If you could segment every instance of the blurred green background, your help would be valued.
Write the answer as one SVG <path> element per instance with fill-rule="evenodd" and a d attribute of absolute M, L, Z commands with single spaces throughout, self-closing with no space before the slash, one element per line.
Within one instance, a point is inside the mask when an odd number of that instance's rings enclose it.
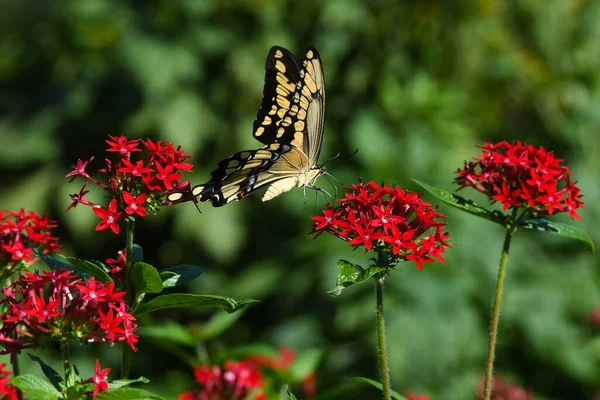
<path fill-rule="evenodd" d="M 301 58 L 308 46 L 316 46 L 323 60 L 328 92 L 325 140 L 321 159 L 360 148 L 357 155 L 330 162 L 328 171 L 348 185 L 362 177 L 418 190 L 411 177 L 453 191 L 454 171 L 479 152 L 474 146 L 488 140 L 521 140 L 556 151 L 576 173 L 586 204 L 576 225 L 587 230 L 597 244 L 600 157 L 600 2 L 591 0 L 453 1 L 334 0 L 324 1 L 231 0 L 143 1 L 90 0 L 37 2 L 1 0 L 0 13 L 0 207 L 48 212 L 59 221 L 61 242 L 71 255 L 99 259 L 115 256 L 125 242 L 108 231 L 94 232 L 97 217 L 86 208 L 63 212 L 83 182 L 68 183 L 64 176 L 76 160 L 97 156 L 90 172 L 101 167 L 107 133 L 172 141 L 194 156 L 192 183 L 202 183 L 219 160 L 238 150 L 258 147 L 250 132 L 262 95 L 265 59 L 271 45 L 283 45 Z M 318 372 L 318 391 L 325 391 L 358 374 L 377 379 L 374 288 L 369 282 L 344 291 L 337 299 L 325 294 L 335 283 L 338 257 L 365 264 L 369 256 L 330 236 L 310 238 L 311 216 L 319 212 L 311 192 L 305 202 L 302 190 L 295 190 L 264 204 L 258 195 L 218 209 L 202 203 L 200 215 L 190 203 L 173 207 L 138 223 L 136 242 L 144 247 L 147 261 L 160 268 L 183 262 L 203 266 L 209 270 L 188 289 L 193 292 L 261 299 L 217 343 L 226 347 L 255 343 L 325 350 Z M 469 399 L 483 371 L 487 342 L 487 323 L 503 234 L 499 227 L 443 206 L 454 247 L 447 253 L 447 264 L 432 263 L 419 272 L 414 265 L 401 266 L 387 281 L 386 313 L 393 387 L 397 390 L 427 393 L 437 400 Z M 600 338 L 589 325 L 589 312 L 599 302 L 598 256 L 591 257 L 579 243 L 541 233 L 519 232 L 511 249 L 500 328 L 496 371 L 534 390 L 541 399 L 591 399 L 600 389 Z M 142 338 L 141 350 L 134 357 L 132 375 L 147 375 L 156 391 L 169 396 L 191 384 L 190 369 L 156 342 Z M 211 314 L 185 311 L 156 316 L 156 322 L 174 319 L 186 324 L 202 324 Z M 108 365 L 118 372 L 118 349 L 90 346 Z M 75 363 L 91 373 L 92 360 L 85 346 L 77 350 Z M 345 399 L 378 399 L 380 394 L 368 388 Z M 466 191 L 461 194 L 483 201 L 482 197 Z M 568 216 L 558 215 L 552 219 L 568 223 Z M 218 344 L 213 340 L 204 347 L 210 351 Z M 318 185 L 332 191 L 323 177 Z"/>

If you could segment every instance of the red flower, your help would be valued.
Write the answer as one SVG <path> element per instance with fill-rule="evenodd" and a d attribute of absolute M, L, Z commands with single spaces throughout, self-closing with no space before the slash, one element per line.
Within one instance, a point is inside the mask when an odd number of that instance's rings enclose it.
<path fill-rule="evenodd" d="M 117 208 L 117 204 L 116 199 L 112 199 L 107 210 L 105 210 L 99 207 L 94 207 L 92 210 L 98 217 L 102 219 L 96 226 L 96 231 L 100 231 L 110 227 L 114 234 L 119 234 L 119 227 L 118 222 L 122 212 L 116 212 Z"/>
<path fill-rule="evenodd" d="M 106 140 L 106 143 L 110 146 L 107 152 L 118 152 L 121 158 L 128 159 L 130 158 L 130 152 L 140 152 L 142 149 L 137 148 L 138 144 L 138 139 L 130 140 L 124 135 L 117 137 L 110 135 L 108 136 L 114 141 Z"/>
<path fill-rule="evenodd" d="M 118 172 L 130 174 L 133 176 L 141 177 L 144 174 L 152 173 L 153 169 L 148 167 L 144 168 L 142 160 L 137 161 L 134 166 L 128 159 L 123 159 L 122 161 L 125 166 L 119 169 Z"/>
<path fill-rule="evenodd" d="M 173 173 L 175 168 L 171 165 L 166 165 L 164 168 L 161 164 L 157 163 L 156 166 L 158 172 L 155 176 L 156 179 L 161 182 L 166 190 L 169 190 L 173 187 L 171 182 L 179 180 L 183 175 L 178 173 Z"/>
<path fill-rule="evenodd" d="M 86 190 L 87 185 L 87 181 L 82 188 L 79 193 L 75 194 L 71 194 L 69 195 L 71 199 L 73 202 L 67 207 L 66 211 L 68 211 L 72 208 L 78 207 L 76 206 L 81 203 L 86 205 L 90 205 L 91 204 L 88 200 L 83 197 L 90 192 L 88 191 L 90 190 Z"/>
<path fill-rule="evenodd" d="M 110 367 L 102 370 L 100 368 L 100 364 L 98 360 L 96 360 L 95 367 L 95 372 L 94 376 L 90 379 L 95 385 L 92 396 L 95 398 L 100 390 L 104 391 L 108 391 L 107 376 L 110 371 Z"/>
<path fill-rule="evenodd" d="M 407 400 L 431 400 L 431 397 L 427 395 L 419 395 L 412 393 L 405 393 L 404 396 L 406 399 Z"/>
<path fill-rule="evenodd" d="M 105 262 L 110 268 L 110 274 L 121 282 L 124 281 L 125 275 L 126 261 L 126 249 L 119 251 L 118 254 L 117 259 L 107 258 L 106 257 Z"/>
<path fill-rule="evenodd" d="M 135 350 L 134 342 L 138 339 L 133 330 L 136 328 L 135 321 L 123 299 L 125 292 L 114 292 L 114 283 L 96 282 L 93 278 L 86 282 L 67 271 L 54 271 L 39 273 L 25 273 L 3 291 L 4 295 L 0 302 L 4 311 L 0 316 L 0 343 L 4 348 L 0 354 L 10 354 L 12 358 L 26 348 L 33 348 L 52 340 L 69 339 L 92 342 L 112 342 L 125 341 Z"/>
<path fill-rule="evenodd" d="M 328 205 L 321 216 L 312 217 L 314 224 L 313 233 L 329 232 L 354 246 L 364 246 L 367 251 L 375 248 L 384 250 L 397 259 L 412 260 L 420 269 L 423 262 L 433 262 L 433 258 L 443 261 L 441 255 L 449 245 L 447 241 L 448 235 L 442 231 L 446 223 L 439 221 L 446 217 L 439 213 L 428 203 L 422 201 L 419 194 L 384 185 L 380 186 L 373 181 L 366 184 L 354 184 L 344 198 L 336 201 L 341 204 L 334 208 Z"/>
<path fill-rule="evenodd" d="M 148 215 L 145 209 L 142 207 L 148 195 L 144 194 L 140 194 L 136 199 L 130 193 L 123 191 L 123 198 L 126 204 L 127 204 L 126 213 L 130 215 L 135 214 L 144 217 Z"/>
<path fill-rule="evenodd" d="M 11 370 L 5 369 L 6 364 L 4 362 L 0 364 L 0 398 L 3 400 L 17 400 L 17 395 L 16 388 L 8 383 L 12 378 L 11 376 L 13 371 Z"/>
<path fill-rule="evenodd" d="M 585 205 L 580 199 L 580 191 L 569 178 L 573 173 L 569 171 L 567 166 L 561 164 L 562 160 L 554 157 L 554 152 L 548 152 L 542 147 L 538 148 L 519 142 L 511 144 L 507 142 L 501 142 L 497 144 L 487 143 L 482 147 L 483 151 L 481 158 L 474 158 L 476 162 L 465 162 L 464 168 L 457 171 L 456 183 L 460 186 L 459 190 L 466 187 L 471 187 L 485 194 L 490 198 L 503 204 L 503 210 L 513 207 L 524 207 L 530 211 L 539 213 L 552 214 L 558 211 L 562 212 L 568 211 L 571 218 L 581 219 L 575 210 Z"/>
<path fill-rule="evenodd" d="M 71 166 L 73 170 L 64 177 L 71 177 L 73 178 L 69 181 L 72 182 L 77 176 L 81 176 L 87 179 L 89 176 L 85 170 L 88 164 L 92 162 L 94 158 L 95 157 L 91 157 L 89 160 L 84 162 L 80 159 L 79 158 L 76 164 Z"/>

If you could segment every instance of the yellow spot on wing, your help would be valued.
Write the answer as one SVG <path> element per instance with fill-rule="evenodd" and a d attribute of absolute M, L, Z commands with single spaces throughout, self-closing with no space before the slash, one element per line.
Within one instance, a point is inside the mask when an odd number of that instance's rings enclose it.
<path fill-rule="evenodd" d="M 270 125 L 272 121 L 270 117 L 266 116 L 265 115 L 264 121 L 263 119 L 262 125 Z"/>
<path fill-rule="evenodd" d="M 286 68 L 284 63 L 280 61 L 276 61 L 275 68 L 282 73 L 284 73 L 286 72 Z"/>
<path fill-rule="evenodd" d="M 264 129 L 263 127 L 259 127 L 256 131 L 255 134 L 256 136 L 260 136 L 264 133 Z"/>

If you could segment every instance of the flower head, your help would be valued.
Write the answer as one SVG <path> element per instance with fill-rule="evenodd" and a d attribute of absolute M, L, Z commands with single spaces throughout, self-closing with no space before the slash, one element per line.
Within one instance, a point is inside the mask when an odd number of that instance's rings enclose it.
<path fill-rule="evenodd" d="M 43 343 L 64 338 L 90 342 L 112 342 L 125 341 L 135 350 L 134 341 L 135 318 L 131 315 L 123 299 L 125 292 L 115 292 L 113 283 L 97 282 L 92 278 L 86 282 L 67 271 L 39 272 L 21 274 L 17 280 L 5 289 L 0 304 L 4 304 L 4 312 L 0 314 L 0 342 L 4 347 L 0 354 L 10 354 L 12 358 L 26 348 L 34 348 Z"/>
<path fill-rule="evenodd" d="M 105 142 L 110 146 L 107 150 L 108 156 L 105 160 L 105 167 L 97 171 L 107 178 L 103 181 L 96 179 L 86 172 L 86 167 L 92 162 L 94 157 L 85 162 L 79 160 L 67 177 L 72 177 L 71 181 L 79 175 L 87 181 L 78 194 L 70 194 L 72 202 L 67 211 L 81 204 L 92 207 L 92 211 L 101 219 L 95 230 L 109 229 L 116 234 L 120 232 L 118 222 L 126 216 L 146 217 L 149 212 L 156 213 L 168 191 L 189 187 L 189 182 L 180 180 L 183 176 L 182 171 L 190 172 L 193 165 L 184 161 L 191 156 L 185 154 L 181 148 L 176 149 L 172 143 L 153 142 L 150 138 L 146 140 L 140 139 L 129 140 L 125 135 L 116 137 L 109 135 L 110 139 Z M 108 206 L 94 204 L 83 197 L 90 191 L 85 188 L 89 182 L 110 193 L 111 200 Z M 132 159 L 134 153 L 138 154 L 139 160 Z"/>
<path fill-rule="evenodd" d="M 12 376 L 11 376 L 13 371 L 6 369 L 6 363 L 0 363 L 0 398 L 4 400 L 17 400 L 17 395 L 16 388 L 8 383 L 11 380 Z"/>
<path fill-rule="evenodd" d="M 108 391 L 107 375 L 110 371 L 110 367 L 102 370 L 100 368 L 100 364 L 98 360 L 96 360 L 95 367 L 95 374 L 90 378 L 86 381 L 89 382 L 94 383 L 94 387 L 92 395 L 93 399 L 96 397 L 99 391 Z"/>
<path fill-rule="evenodd" d="M 411 260 L 421 269 L 422 263 L 431 262 L 435 259 L 445 262 L 441 255 L 449 245 L 446 241 L 448 235 L 442 231 L 445 223 L 440 220 L 446 217 L 439 213 L 428 203 L 422 201 L 419 194 L 384 185 L 379 185 L 374 182 L 355 184 L 350 187 L 351 191 L 345 194 L 345 198 L 336 201 L 340 203 L 336 208 L 328 205 L 321 216 L 313 217 L 314 225 L 313 232 L 320 233 L 327 232 L 344 240 L 355 246 L 364 246 L 365 250 L 384 249 L 396 259 Z"/>
<path fill-rule="evenodd" d="M 582 201 L 580 191 L 575 182 L 570 179 L 573 174 L 566 165 L 562 165 L 562 160 L 555 157 L 552 151 L 548 152 L 542 147 L 538 148 L 518 141 L 512 144 L 504 141 L 497 144 L 487 143 L 482 147 L 483 151 L 480 158 L 474 158 L 475 162 L 465 162 L 464 168 L 457 171 L 456 183 L 460 186 L 459 190 L 466 187 L 471 187 L 486 195 L 494 201 L 501 202 L 504 210 L 513 207 L 524 207 L 534 212 L 552 215 L 557 212 L 568 212 L 571 218 L 581 219 L 575 210 L 584 206 Z"/>

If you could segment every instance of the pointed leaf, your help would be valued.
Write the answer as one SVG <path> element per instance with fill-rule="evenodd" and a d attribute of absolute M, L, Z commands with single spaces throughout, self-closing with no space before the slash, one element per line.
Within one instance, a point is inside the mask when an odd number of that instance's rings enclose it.
<path fill-rule="evenodd" d="M 103 268 L 96 264 L 92 262 L 86 260 L 80 259 L 73 257 L 67 257 L 67 259 L 70 263 L 78 269 L 100 281 L 109 283 L 112 282 L 112 279 Z"/>
<path fill-rule="evenodd" d="M 132 266 L 131 277 L 135 290 L 136 296 L 139 296 L 144 293 L 159 293 L 162 291 L 163 287 L 162 281 L 158 272 L 153 266 L 142 262 L 137 262 Z"/>
<path fill-rule="evenodd" d="M 69 270 L 75 273 L 80 276 L 87 277 L 88 275 L 69 264 L 64 256 L 62 257 L 65 261 L 55 259 L 45 254 L 37 249 L 32 247 L 32 249 L 38 258 L 48 266 L 54 270 L 59 269 L 64 269 Z"/>
<path fill-rule="evenodd" d="M 136 379 L 124 379 L 113 381 L 109 383 L 108 382 L 109 391 L 117 389 L 134 383 L 149 383 L 148 379 L 142 376 Z"/>
<path fill-rule="evenodd" d="M 227 297 L 214 295 L 177 294 L 169 294 L 156 297 L 149 301 L 140 305 L 135 313 L 139 315 L 146 312 L 153 312 L 158 310 L 174 308 L 192 308 L 210 306 L 216 306 L 230 313 L 234 312 L 244 307 L 248 304 L 258 302 L 257 300 L 249 299 L 240 300 L 238 301 Z"/>
<path fill-rule="evenodd" d="M 587 233 L 583 230 L 574 226 L 566 224 L 554 222 L 542 218 L 526 219 L 519 222 L 518 226 L 523 228 L 541 231 L 543 231 L 578 240 L 585 244 L 589 251 L 594 255 L 595 250 L 593 242 Z"/>
<path fill-rule="evenodd" d="M 338 296 L 344 288 L 348 287 L 354 284 L 361 283 L 378 273 L 386 271 L 386 268 L 378 267 L 374 267 L 364 268 L 357 264 L 354 264 L 341 258 L 337 263 L 339 270 L 335 287 L 327 292 L 333 296 Z"/>
<path fill-rule="evenodd" d="M 413 179 L 413 181 L 442 201 L 450 206 L 496 223 L 504 227 L 508 227 L 510 223 L 510 217 L 497 210 L 488 210 L 475 201 L 464 198 L 448 191 L 431 186 L 423 182 Z"/>
<path fill-rule="evenodd" d="M 40 366 L 44 374 L 49 380 L 57 390 L 62 390 L 60 384 L 63 380 L 59 373 L 46 363 L 38 357 L 30 353 L 27 353 L 31 360 L 37 362 Z"/>
<path fill-rule="evenodd" d="M 164 398 L 144 390 L 133 388 L 121 388 L 119 389 L 106 391 L 97 393 L 96 399 L 101 400 L 163 400 Z"/>
<path fill-rule="evenodd" d="M 195 340 L 205 341 L 218 336 L 230 327 L 242 317 L 246 309 L 245 308 L 233 313 L 229 313 L 221 311 L 216 313 L 205 323 L 203 325 L 200 332 L 196 335 L 197 339 Z"/>
<path fill-rule="evenodd" d="M 22 390 L 27 396 L 29 398 L 33 400 L 57 400 L 61 394 L 51 383 L 43 379 L 33 375 L 26 374 L 15 377 L 10 381 L 10 384 Z"/>
<path fill-rule="evenodd" d="M 288 399 L 289 400 L 297 400 L 297 399 L 293 393 L 292 393 L 287 384 L 286 383 L 285 388 Z"/>
<path fill-rule="evenodd" d="M 131 263 L 133 264 L 137 262 L 142 262 L 143 260 L 143 250 L 141 246 L 136 244 L 135 243 L 132 247 L 132 256 Z"/>
<path fill-rule="evenodd" d="M 350 378 L 352 379 L 360 382 L 364 382 L 369 384 L 381 390 L 383 389 L 383 387 L 381 383 L 371 379 L 362 377 L 353 377 L 355 378 Z M 397 391 L 391 390 L 391 397 L 396 400 L 407 400 L 404 396 L 400 395 Z"/>
<path fill-rule="evenodd" d="M 160 276 L 162 280 L 163 287 L 168 288 L 180 286 L 192 281 L 202 274 L 205 270 L 201 267 L 190 265 L 185 264 L 181 265 L 178 265 L 165 269 L 160 272 Z"/>

